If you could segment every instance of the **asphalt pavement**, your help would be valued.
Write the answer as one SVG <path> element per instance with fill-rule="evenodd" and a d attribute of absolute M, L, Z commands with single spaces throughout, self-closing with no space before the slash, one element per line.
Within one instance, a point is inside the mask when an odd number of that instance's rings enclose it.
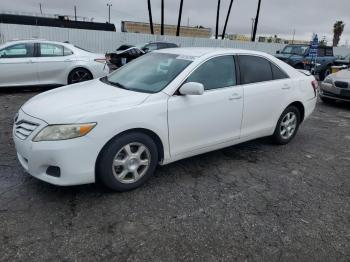
<path fill-rule="evenodd" d="M 11 136 L 13 117 L 22 104 L 41 90 L 32 91 L 18 90 L 0 92 L 0 261 L 95 261 L 99 260 L 118 261 L 325 261 L 350 261 L 350 104 L 340 104 L 330 106 L 319 102 L 313 115 L 303 124 L 294 140 L 288 145 L 280 146 L 272 145 L 268 139 L 261 139 L 198 156 L 158 168 L 154 177 L 143 187 L 127 193 L 113 193 L 97 185 L 90 185 L 71 187 L 57 187 L 38 180 L 25 173 L 17 160 Z"/>

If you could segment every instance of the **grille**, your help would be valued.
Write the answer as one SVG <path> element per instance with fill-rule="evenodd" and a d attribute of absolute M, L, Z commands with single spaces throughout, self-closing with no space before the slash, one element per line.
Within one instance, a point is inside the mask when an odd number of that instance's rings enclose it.
<path fill-rule="evenodd" d="M 335 83 L 334 83 L 336 87 L 341 88 L 348 88 L 349 86 L 350 85 L 346 82 L 339 81 L 335 81 Z"/>
<path fill-rule="evenodd" d="M 20 120 L 15 123 L 15 133 L 17 137 L 23 140 L 24 140 L 29 136 L 30 136 L 33 131 L 39 126 L 39 124 L 31 122 L 24 120 Z"/>

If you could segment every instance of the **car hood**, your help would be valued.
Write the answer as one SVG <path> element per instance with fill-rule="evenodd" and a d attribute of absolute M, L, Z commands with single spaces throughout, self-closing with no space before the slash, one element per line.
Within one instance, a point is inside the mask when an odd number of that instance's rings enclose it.
<path fill-rule="evenodd" d="M 330 76 L 332 79 L 337 81 L 338 80 L 348 82 L 350 83 L 350 70 L 348 69 L 343 69 L 345 70 L 341 70 L 336 73 L 330 75 Z"/>
<path fill-rule="evenodd" d="M 22 106 L 22 110 L 27 114 L 37 118 L 39 118 L 50 124 L 76 123 L 82 120 L 89 120 L 90 117 L 120 110 L 141 104 L 150 94 L 130 91 L 106 84 L 97 79 L 89 81 L 67 86 L 59 88 L 37 95 L 31 99 Z"/>

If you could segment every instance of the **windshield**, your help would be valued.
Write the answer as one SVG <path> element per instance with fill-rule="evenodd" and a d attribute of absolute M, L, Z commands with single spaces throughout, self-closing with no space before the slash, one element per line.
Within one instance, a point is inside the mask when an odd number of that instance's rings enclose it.
<path fill-rule="evenodd" d="M 309 48 L 309 46 L 286 46 L 282 51 L 283 54 L 292 54 L 301 55 L 305 55 L 307 51 Z"/>
<path fill-rule="evenodd" d="M 134 91 L 150 93 L 155 93 L 160 91 L 166 87 L 170 82 L 188 66 L 193 61 L 182 59 L 180 55 L 160 53 L 149 53 L 127 64 L 102 80 L 107 83 L 125 89 Z"/>
<path fill-rule="evenodd" d="M 90 53 L 92 52 L 76 45 L 72 45 L 76 48 Z"/>

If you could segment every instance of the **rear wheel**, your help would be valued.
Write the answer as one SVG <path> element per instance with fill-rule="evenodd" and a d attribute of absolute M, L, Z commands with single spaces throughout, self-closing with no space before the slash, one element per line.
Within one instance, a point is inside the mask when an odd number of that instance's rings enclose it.
<path fill-rule="evenodd" d="M 300 111 L 294 106 L 289 106 L 281 115 L 276 126 L 274 133 L 272 137 L 275 143 L 281 145 L 289 143 L 294 137 L 296 134 L 298 130 L 300 123 L 301 118 L 300 115 Z"/>
<path fill-rule="evenodd" d="M 68 77 L 68 84 L 73 84 L 81 82 L 86 81 L 93 79 L 93 77 L 91 73 L 86 69 L 82 68 L 77 68 L 73 70 L 72 70 Z"/>
<path fill-rule="evenodd" d="M 145 183 L 153 174 L 156 168 L 158 161 L 158 156 L 157 147 L 154 141 L 148 136 L 142 133 L 134 132 L 136 133 L 130 133 L 117 137 L 108 143 L 102 151 L 97 162 L 96 171 L 98 180 L 107 187 L 113 190 L 122 192 L 134 189 Z"/>

